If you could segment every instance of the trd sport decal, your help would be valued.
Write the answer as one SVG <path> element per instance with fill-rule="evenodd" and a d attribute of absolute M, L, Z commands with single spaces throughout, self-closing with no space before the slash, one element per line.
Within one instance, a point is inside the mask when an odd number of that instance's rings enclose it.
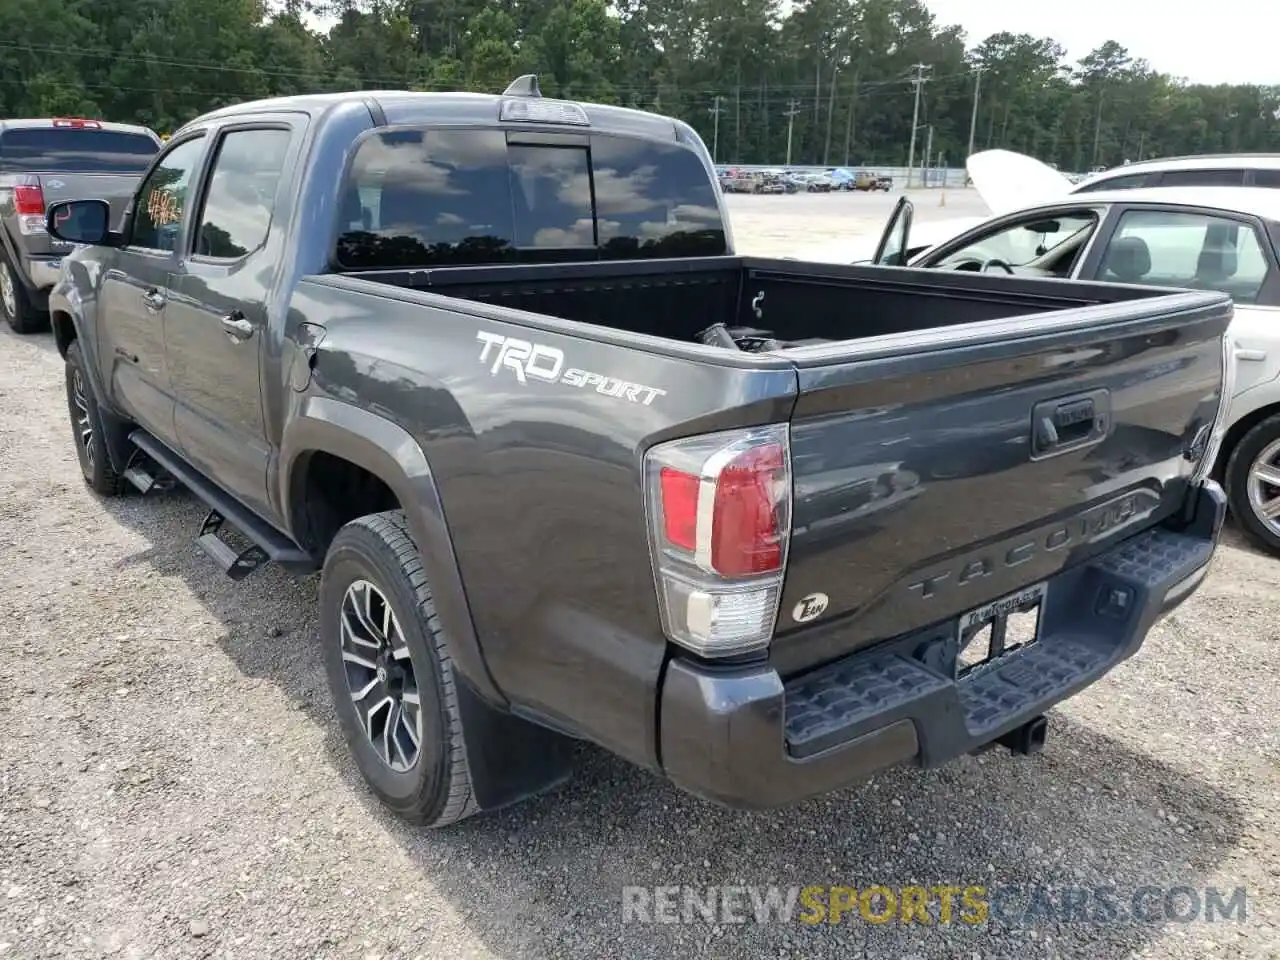
<path fill-rule="evenodd" d="M 561 349 L 479 330 L 476 337 L 482 344 L 479 361 L 490 365 L 490 375 L 497 376 L 503 369 L 510 370 L 520 384 L 527 384 L 530 379 L 582 388 L 594 388 L 597 393 L 648 406 L 658 397 L 667 394 L 664 390 L 575 368 L 565 369 L 565 357 Z"/>

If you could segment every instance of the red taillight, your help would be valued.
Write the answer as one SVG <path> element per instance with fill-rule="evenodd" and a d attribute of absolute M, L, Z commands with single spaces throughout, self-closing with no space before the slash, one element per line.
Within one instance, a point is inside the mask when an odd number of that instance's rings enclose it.
<path fill-rule="evenodd" d="M 42 216 L 45 212 L 45 201 L 41 187 L 37 185 L 19 185 L 14 188 L 14 200 L 17 214 L 21 216 Z"/>
<path fill-rule="evenodd" d="M 661 500 L 664 536 L 669 544 L 691 552 L 696 549 L 696 529 L 698 500 L 700 481 L 698 477 L 669 467 L 663 467 L 660 472 Z"/>
<path fill-rule="evenodd" d="M 754 448 L 738 456 L 722 469 L 716 484 L 711 541 L 711 565 L 721 576 L 745 576 L 778 570 L 782 564 L 782 536 L 778 524 L 776 484 L 781 481 L 785 465 L 784 453 L 780 445 L 769 444 Z"/>
<path fill-rule="evenodd" d="M 787 424 L 772 425 L 685 438 L 656 445 L 645 454 L 645 477 L 651 545 L 664 631 L 674 641 L 703 656 L 728 656 L 766 648 L 773 634 L 784 573 L 790 529 L 791 487 Z"/>

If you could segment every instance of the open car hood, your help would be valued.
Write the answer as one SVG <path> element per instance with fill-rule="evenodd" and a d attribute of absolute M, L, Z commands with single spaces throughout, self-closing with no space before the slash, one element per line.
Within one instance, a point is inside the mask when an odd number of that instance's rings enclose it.
<path fill-rule="evenodd" d="M 1074 185 L 1064 174 L 1029 156 L 1001 149 L 993 149 L 972 154 L 965 165 L 975 188 L 994 216 L 999 216 L 1036 203 L 1052 201 L 1064 197 L 1072 191 Z"/>

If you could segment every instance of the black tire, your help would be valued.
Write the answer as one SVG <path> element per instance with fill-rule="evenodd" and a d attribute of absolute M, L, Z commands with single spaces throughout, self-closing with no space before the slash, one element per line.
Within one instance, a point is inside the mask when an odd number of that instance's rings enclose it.
<path fill-rule="evenodd" d="M 31 303 L 29 295 L 16 271 L 10 264 L 6 255 L 0 254 L 0 293 L 8 293 L 12 296 L 0 296 L 0 312 L 9 326 L 17 333 L 24 334 L 36 332 L 46 329 L 49 324 L 48 314 L 35 309 Z"/>
<path fill-rule="evenodd" d="M 1255 546 L 1273 555 L 1280 556 L 1280 531 L 1268 525 L 1255 508 L 1249 494 L 1250 476 L 1256 464 L 1264 456 L 1269 462 L 1276 463 L 1280 456 L 1280 415 L 1274 415 L 1261 421 L 1248 430 L 1231 451 L 1224 476 L 1230 510 L 1245 535 Z M 1280 487 L 1275 488 L 1280 495 Z"/>
<path fill-rule="evenodd" d="M 332 542 L 323 566 L 320 594 L 320 632 L 325 666 L 335 710 L 355 763 L 369 787 L 392 812 L 415 824 L 441 828 L 478 813 L 473 794 L 449 646 L 436 613 L 428 581 L 402 511 L 391 511 L 358 518 L 343 527 Z M 388 604 L 407 650 L 418 697 L 418 755 L 406 771 L 393 769 L 364 726 L 343 655 L 342 612 L 350 590 L 362 581 L 373 584 Z M 395 713 L 389 707 L 382 728 Z M 392 748 L 384 742 L 386 757 Z"/>
<path fill-rule="evenodd" d="M 104 430 L 98 404 L 88 376 L 79 342 L 74 340 L 68 347 L 65 360 L 65 378 L 69 417 L 73 438 L 83 477 L 92 490 L 103 496 L 118 496 L 125 490 L 127 483 L 115 470 L 107 452 Z"/>

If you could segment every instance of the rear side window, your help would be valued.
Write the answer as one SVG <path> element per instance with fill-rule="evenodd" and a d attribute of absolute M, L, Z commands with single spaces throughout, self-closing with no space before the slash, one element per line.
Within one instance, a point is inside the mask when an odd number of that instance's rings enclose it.
<path fill-rule="evenodd" d="M 274 213 L 279 183 L 291 137 L 290 131 L 282 129 L 247 129 L 227 132 L 220 143 L 205 197 L 196 243 L 196 254 L 219 259 L 238 259 L 257 249 L 265 242 Z"/>
<path fill-rule="evenodd" d="M 1083 193 L 1107 190 L 1118 190 L 1138 188 L 1144 186 L 1149 175 L 1145 173 L 1138 173 L 1113 177 L 1089 183 L 1078 188 L 1074 193 Z"/>
<path fill-rule="evenodd" d="M 343 195 L 336 255 L 340 267 L 358 269 L 650 257 L 715 255 L 725 253 L 725 237 L 713 183 L 696 155 L 680 146 L 593 135 L 587 144 L 571 146 L 521 142 L 500 130 L 399 130 L 380 132 L 365 140 L 357 151 Z"/>
<path fill-rule="evenodd" d="M 0 172 L 141 173 L 159 151 L 159 145 L 146 135 L 106 130 L 52 128 L 11 128 L 0 133 Z"/>
<path fill-rule="evenodd" d="M 1280 187 L 1280 169 L 1257 169 L 1253 171 L 1254 181 L 1254 185 L 1261 187 L 1276 188 Z"/>
<path fill-rule="evenodd" d="M 1159 186 L 1178 186 L 1189 187 L 1212 186 L 1241 186 L 1244 182 L 1244 169 L 1205 169 L 1203 170 L 1184 170 L 1166 171 L 1160 175 Z"/>
<path fill-rule="evenodd" d="M 1104 251 L 1099 280 L 1170 287 L 1216 290 L 1230 294 L 1239 303 L 1254 303 L 1266 280 L 1270 267 L 1264 246 L 1253 226 L 1236 220 L 1197 212 L 1156 210 L 1131 210 L 1124 213 L 1115 233 Z"/>

